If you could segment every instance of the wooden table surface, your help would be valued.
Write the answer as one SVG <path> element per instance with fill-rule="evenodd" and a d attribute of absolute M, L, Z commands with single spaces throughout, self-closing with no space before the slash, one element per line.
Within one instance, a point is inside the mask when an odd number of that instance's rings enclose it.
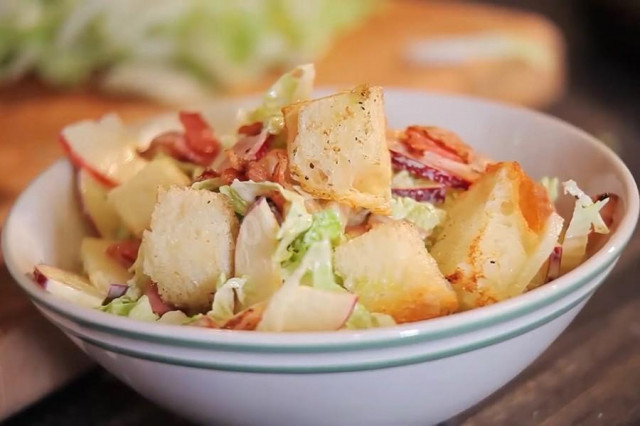
<path fill-rule="evenodd" d="M 469 425 L 640 425 L 640 234 L 636 231 L 628 249 L 614 271 L 565 333 L 535 362 L 511 383 L 479 405 L 447 422 L 446 426 Z M 61 154 L 54 140 L 61 124 L 83 117 L 96 117 L 109 110 L 118 110 L 125 119 L 132 120 L 160 111 L 159 107 L 141 101 L 103 98 L 84 92 L 61 95 L 31 83 L 14 90 L 0 92 L 0 218 L 4 218 L 11 202 L 28 180 L 42 170 Z M 567 96 L 548 111 L 607 139 L 628 164 L 635 176 L 640 176 L 640 127 L 637 122 L 637 84 L 635 77 L 604 66 L 595 58 L 578 58 L 572 73 L 573 84 Z M 67 387 L 6 422 L 10 425 L 109 425 L 188 424 L 145 400 L 100 369 L 93 369 Z M 20 394 L 13 391 L 21 385 L 19 374 L 13 382 L 5 380 L 8 374 L 26 366 L 29 360 L 11 353 L 7 324 L 20 324 L 22 328 L 37 331 L 45 337 L 34 343 L 29 354 L 44 350 L 51 351 L 54 361 L 69 371 L 84 369 L 87 365 L 81 356 L 63 357 L 70 349 L 62 340 L 56 339 L 57 331 L 47 325 L 15 288 L 6 286 L 9 277 L 4 266 L 0 270 L 0 289 L 2 293 L 0 320 L 0 405 L 1 407 L 35 397 L 26 391 Z M 38 380 L 56 382 L 69 375 L 61 371 L 38 376 Z"/>

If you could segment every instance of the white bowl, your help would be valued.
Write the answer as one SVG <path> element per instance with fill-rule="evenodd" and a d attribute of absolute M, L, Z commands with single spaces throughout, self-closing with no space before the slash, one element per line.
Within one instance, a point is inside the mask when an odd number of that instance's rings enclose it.
<path fill-rule="evenodd" d="M 631 236 L 638 217 L 638 191 L 630 172 L 610 150 L 587 134 L 563 122 L 535 112 L 478 100 L 388 89 L 385 99 L 390 126 L 398 127 L 416 123 L 438 125 L 455 130 L 470 144 L 497 159 L 517 159 L 534 178 L 549 175 L 575 179 L 589 193 L 613 192 L 621 196 L 618 215 L 619 224 L 606 243 L 581 266 L 549 284 L 505 302 L 447 317 L 377 330 L 280 334 L 225 331 L 137 322 L 68 304 L 42 291 L 26 277 L 37 262 L 74 268 L 78 266 L 78 246 L 84 231 L 72 189 L 73 171 L 65 160 L 55 164 L 32 183 L 15 204 L 4 228 L 2 246 L 8 268 L 38 309 L 94 360 L 149 399 L 190 419 L 203 423 L 283 425 L 383 425 L 432 424 L 446 419 L 474 405 L 508 382 L 530 363 L 567 327 L 615 264 Z"/>

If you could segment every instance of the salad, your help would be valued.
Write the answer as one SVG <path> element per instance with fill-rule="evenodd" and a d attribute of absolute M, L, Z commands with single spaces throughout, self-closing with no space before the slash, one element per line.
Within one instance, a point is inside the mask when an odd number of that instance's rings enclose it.
<path fill-rule="evenodd" d="M 283 75 L 267 92 L 255 109 L 241 111 L 234 135 L 219 135 L 200 112 L 180 111 L 175 125 L 153 123 L 141 129 L 126 128 L 115 115 L 73 124 L 61 130 L 60 141 L 76 171 L 77 195 L 92 236 L 84 238 L 79 251 L 84 271 L 77 273 L 46 265 L 35 265 L 34 280 L 52 294 L 80 305 L 137 320 L 214 328 L 279 332 L 373 328 L 433 318 L 499 302 L 543 285 L 581 264 L 594 233 L 606 234 L 611 226 L 616 195 L 588 196 L 572 180 L 562 183 L 563 192 L 576 199 L 572 216 L 566 221 L 555 210 L 560 184 L 556 177 L 534 182 L 516 162 L 496 162 L 475 151 L 450 130 L 417 124 L 403 129 L 387 129 L 382 88 L 365 85 L 318 99 L 311 98 L 315 68 L 304 64 Z"/>

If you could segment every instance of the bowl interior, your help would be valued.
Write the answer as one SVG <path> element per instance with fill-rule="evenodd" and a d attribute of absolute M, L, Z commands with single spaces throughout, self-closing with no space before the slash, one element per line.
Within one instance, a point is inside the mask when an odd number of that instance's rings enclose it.
<path fill-rule="evenodd" d="M 633 178 L 620 160 L 606 147 L 585 133 L 567 124 L 539 113 L 489 102 L 460 97 L 443 96 L 403 90 L 387 90 L 385 96 L 388 122 L 391 127 L 401 127 L 412 124 L 434 125 L 451 129 L 459 134 L 461 138 L 478 150 L 497 160 L 517 160 L 532 177 L 539 178 L 546 176 L 558 176 L 561 180 L 574 179 L 589 194 L 612 192 L 621 196 L 617 215 L 621 223 L 600 251 L 616 256 L 632 234 L 638 214 L 638 193 Z M 79 268 L 78 252 L 81 238 L 87 234 L 73 189 L 74 174 L 70 165 L 62 161 L 40 176 L 24 193 L 14 207 L 5 227 L 3 238 L 3 251 L 8 265 L 23 287 L 33 296 L 38 289 L 24 277 L 37 263 L 47 263 L 73 269 Z M 213 122 L 227 123 L 233 117 L 238 106 L 251 104 L 252 98 L 229 103 L 211 105 L 206 112 Z M 460 321 L 478 315 L 474 311 L 483 311 L 488 316 L 521 302 L 506 301 L 495 305 L 441 319 L 427 321 L 427 327 L 436 327 L 441 323 Z M 598 257 L 600 253 L 577 269 L 584 271 L 613 260 Z M 573 278 L 571 273 L 556 281 L 559 287 Z M 541 297 L 536 290 L 514 299 Z M 158 132 L 176 124 L 170 122 L 157 127 Z M 74 307 L 69 306 L 64 308 L 76 312 Z M 542 293 L 554 291 L 546 288 Z M 147 127 L 146 137 L 151 136 Z"/>

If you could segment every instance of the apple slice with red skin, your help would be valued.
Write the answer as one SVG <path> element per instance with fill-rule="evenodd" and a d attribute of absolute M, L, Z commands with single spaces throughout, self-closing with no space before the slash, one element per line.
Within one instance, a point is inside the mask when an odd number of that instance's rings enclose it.
<path fill-rule="evenodd" d="M 345 324 L 354 309 L 357 302 L 357 296 L 351 293 L 328 291 L 300 285 L 282 286 L 271 298 L 256 330 L 270 332 L 323 331 L 338 330 Z"/>
<path fill-rule="evenodd" d="M 146 161 L 137 155 L 134 141 L 118 117 L 110 114 L 96 121 L 90 120 L 85 120 L 68 126 L 63 129 L 59 137 L 60 142 L 64 151 L 75 166 L 86 171 L 103 184 L 109 186 L 115 186 L 127 180 L 134 175 L 145 165 Z"/>
<path fill-rule="evenodd" d="M 77 182 L 77 192 L 82 210 L 89 223 L 95 232 L 103 238 L 112 239 L 116 238 L 120 230 L 123 225 L 116 211 L 107 201 L 107 197 L 110 187 L 102 183 L 85 169 L 79 169 L 76 176 Z"/>
<path fill-rule="evenodd" d="M 92 308 L 96 308 L 102 305 L 105 295 L 93 286 L 86 278 L 75 273 L 63 270 L 59 268 L 47 265 L 37 265 L 34 269 L 33 275 L 35 282 L 48 292 L 59 298 L 81 306 Z"/>
<path fill-rule="evenodd" d="M 414 176 L 430 180 L 448 187 L 464 189 L 469 188 L 470 182 L 445 171 L 428 165 L 406 153 L 393 149 L 390 151 L 392 166 L 396 169 L 406 170 Z"/>

